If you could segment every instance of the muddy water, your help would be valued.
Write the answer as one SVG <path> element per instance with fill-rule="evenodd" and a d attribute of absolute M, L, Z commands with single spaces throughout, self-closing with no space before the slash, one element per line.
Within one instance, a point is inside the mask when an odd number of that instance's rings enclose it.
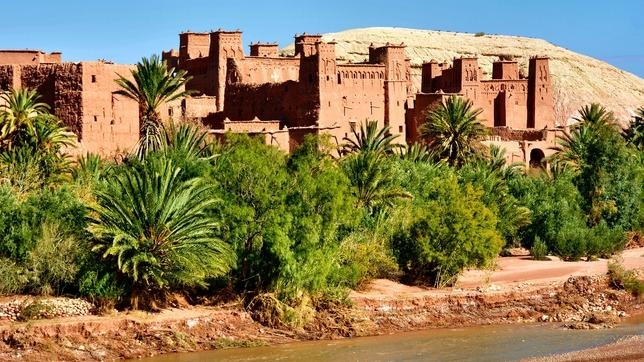
<path fill-rule="evenodd" d="M 589 348 L 611 343 L 623 337 L 633 335 L 644 335 L 644 318 L 640 317 L 613 329 L 595 330 L 564 330 L 555 325 L 521 325 L 472 327 L 457 329 L 440 329 L 373 337 L 366 337 L 333 341 L 301 342 L 275 346 L 240 349 L 232 349 L 193 353 L 167 355 L 143 360 L 150 362 L 242 361 L 304 361 L 308 362 L 327 361 L 512 361 L 530 357 L 544 356 Z"/>

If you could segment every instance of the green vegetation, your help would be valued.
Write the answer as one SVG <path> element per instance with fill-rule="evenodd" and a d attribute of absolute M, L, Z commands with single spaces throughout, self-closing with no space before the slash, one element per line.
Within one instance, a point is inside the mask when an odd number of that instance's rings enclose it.
<path fill-rule="evenodd" d="M 632 293 L 634 297 L 641 298 L 644 294 L 644 280 L 641 279 L 634 270 L 626 270 L 619 261 L 613 260 L 608 264 L 610 284 L 617 288 L 626 290 Z"/>
<path fill-rule="evenodd" d="M 478 118 L 482 110 L 473 108 L 473 103 L 469 100 L 456 96 L 452 96 L 427 114 L 427 121 L 421 128 L 421 134 L 428 139 L 429 147 L 437 154 L 440 159 L 445 160 L 451 165 L 458 166 L 473 158 L 477 151 L 482 149 L 480 142 L 487 133 L 487 131 Z"/>
<path fill-rule="evenodd" d="M 530 254 L 534 260 L 548 260 L 547 256 L 548 248 L 546 244 L 537 236 L 530 250 Z"/>
<path fill-rule="evenodd" d="M 191 93 L 183 88 L 190 78 L 184 70 L 169 69 L 165 61 L 155 54 L 148 58 L 143 58 L 131 72 L 131 76 L 134 81 L 120 74 L 116 82 L 122 88 L 116 93 L 137 101 L 140 106 L 140 139 L 136 154 L 142 159 L 148 152 L 161 149 L 162 139 L 162 124 L 160 120 L 159 107 L 164 103 L 178 99 Z"/>
<path fill-rule="evenodd" d="M 171 123 L 157 129 L 154 144 L 116 164 L 88 154 L 71 163 L 60 151 L 70 140 L 65 129 L 30 90 L 4 94 L 7 105 L 0 114 L 0 294 L 21 293 L 83 296 L 105 310 L 113 307 L 155 309 L 163 306 L 174 292 L 196 297 L 234 291 L 257 319 L 273 325 L 303 326 L 319 305 L 343 303 L 349 288 L 357 288 L 374 278 L 395 278 L 408 282 L 440 287 L 454 284 L 465 267 L 490 267 L 504 247 L 524 246 L 536 260 L 551 254 L 570 260 L 607 257 L 624 247 L 625 231 L 640 230 L 644 224 L 644 157 L 636 139 L 637 127 L 622 132 L 603 108 L 594 104 L 583 109 L 578 123 L 559 142 L 559 152 L 549 161 L 551 168 L 526 171 L 520 166 L 506 164 L 502 150 L 481 145 L 485 130 L 469 102 L 450 97 L 441 108 L 431 112 L 423 133 L 428 137 L 426 145 L 398 146 L 387 130 L 370 121 L 355 130 L 339 149 L 328 138 L 309 136 L 290 156 L 249 136 L 229 134 L 222 145 L 213 141 L 204 130 L 192 125 Z M 160 125 L 156 112 L 161 102 L 175 97 L 179 88 L 168 86 L 165 98 L 141 101 L 147 108 L 143 115 Z M 122 86 L 143 89 L 141 85 L 122 81 Z M 622 285 L 637 289 L 634 283 L 623 281 Z M 137 69 L 143 77 L 147 62 Z M 172 85 L 186 81 L 181 74 Z"/>

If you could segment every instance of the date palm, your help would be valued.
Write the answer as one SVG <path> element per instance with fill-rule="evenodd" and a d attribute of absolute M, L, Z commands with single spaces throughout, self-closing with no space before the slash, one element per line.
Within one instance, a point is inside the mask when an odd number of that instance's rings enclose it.
<path fill-rule="evenodd" d="M 135 167 L 123 169 L 116 173 L 106 185 L 106 189 L 97 193 L 97 202 L 89 230 L 94 234 L 94 251 L 102 253 L 103 259 L 116 269 L 118 278 L 127 282 L 130 290 L 130 302 L 133 308 L 153 308 L 157 302 L 162 303 L 166 294 L 174 289 L 205 285 L 208 278 L 224 275 L 233 263 L 233 255 L 229 246 L 215 236 L 218 224 L 207 212 L 216 201 L 212 196 L 211 189 L 198 178 L 182 181 L 182 170 L 174 166 L 170 160 L 162 159 L 145 159 L 142 164 Z"/>
<path fill-rule="evenodd" d="M 37 120 L 50 117 L 50 108 L 46 103 L 39 102 L 40 96 L 35 90 L 24 89 L 16 89 L 4 92 L 0 96 L 2 103 L 0 106 L 0 148 L 5 149 L 11 149 L 19 143 L 21 138 L 25 138 L 28 133 L 34 133 L 34 125 Z"/>
<path fill-rule="evenodd" d="M 623 130 L 623 135 L 626 140 L 630 144 L 634 145 L 638 150 L 644 151 L 644 107 L 640 107 L 636 112 L 635 115 L 629 125 L 629 127 Z"/>
<path fill-rule="evenodd" d="M 474 109 L 472 101 L 456 96 L 451 96 L 438 107 L 427 114 L 427 121 L 421 127 L 421 134 L 428 139 L 430 148 L 451 165 L 461 165 L 475 154 L 476 150 L 483 147 L 480 142 L 488 132 L 478 118 L 482 111 L 481 109 Z"/>
<path fill-rule="evenodd" d="M 153 55 L 149 58 L 143 58 L 131 72 L 132 80 L 120 74 L 115 82 L 122 88 L 115 93 L 138 101 L 140 113 L 140 139 L 137 149 L 138 156 L 142 158 L 150 151 L 158 150 L 162 143 L 162 126 L 159 108 L 163 103 L 167 103 L 190 94 L 184 87 L 189 78 L 185 70 L 177 70 L 168 67 L 166 63 L 157 55 Z"/>
<path fill-rule="evenodd" d="M 367 121 L 366 124 L 362 124 L 359 129 L 352 129 L 352 137 L 344 137 L 342 141 L 345 141 L 344 147 L 345 153 L 364 152 L 372 152 L 388 154 L 392 153 L 395 149 L 400 147 L 401 145 L 393 143 L 397 136 L 389 134 L 390 127 L 384 127 L 379 129 L 376 121 Z"/>
<path fill-rule="evenodd" d="M 342 160 L 342 165 L 346 174 L 354 187 L 354 193 L 357 199 L 359 207 L 364 207 L 372 213 L 387 207 L 391 206 L 400 199 L 411 198 L 411 195 L 400 187 L 396 181 L 396 173 L 386 156 L 373 152 L 361 152 L 350 155 Z"/>

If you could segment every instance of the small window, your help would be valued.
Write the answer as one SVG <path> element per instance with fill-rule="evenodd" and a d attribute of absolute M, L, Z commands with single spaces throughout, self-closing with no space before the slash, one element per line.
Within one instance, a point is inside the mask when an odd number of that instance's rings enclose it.
<path fill-rule="evenodd" d="M 96 83 L 97 79 L 97 76 L 95 75 L 91 75 L 91 81 L 92 83 Z"/>
<path fill-rule="evenodd" d="M 95 115 L 94 118 L 94 122 L 98 122 L 98 116 Z"/>
<path fill-rule="evenodd" d="M 172 117 L 173 115 L 173 109 L 174 108 L 170 107 L 168 109 L 168 116 Z"/>
<path fill-rule="evenodd" d="M 399 127 L 398 130 L 399 128 L 399 133 L 403 133 L 403 126 L 399 126 Z"/>
<path fill-rule="evenodd" d="M 338 74 L 337 76 L 337 80 L 338 84 L 341 84 L 342 83 L 341 78 L 341 74 Z"/>

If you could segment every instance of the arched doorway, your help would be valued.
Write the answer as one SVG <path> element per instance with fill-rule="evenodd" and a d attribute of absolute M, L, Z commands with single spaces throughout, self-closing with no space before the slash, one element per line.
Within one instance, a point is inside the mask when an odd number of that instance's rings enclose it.
<path fill-rule="evenodd" d="M 544 152 L 540 149 L 539 148 L 535 148 L 530 151 L 530 153 L 529 164 L 531 168 L 544 168 L 545 166 L 544 162 L 545 156 Z"/>

